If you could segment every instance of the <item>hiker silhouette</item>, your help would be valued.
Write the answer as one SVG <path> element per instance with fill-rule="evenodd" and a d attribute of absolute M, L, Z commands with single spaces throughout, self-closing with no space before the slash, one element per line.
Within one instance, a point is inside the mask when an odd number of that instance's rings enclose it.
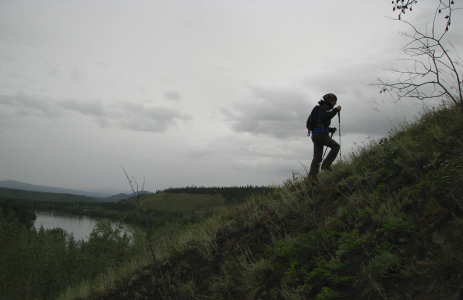
<path fill-rule="evenodd" d="M 331 166 L 337 155 L 340 149 L 340 145 L 332 139 L 332 136 L 336 130 L 336 128 L 331 128 L 331 119 L 339 113 L 341 109 L 341 106 L 335 106 L 337 102 L 337 96 L 331 93 L 329 93 L 323 96 L 323 99 L 318 102 L 317 125 L 311 132 L 312 133 L 311 138 L 314 145 L 314 154 L 309 173 L 309 177 L 315 179 L 320 169 L 320 163 L 322 170 L 331 170 Z M 323 150 L 325 146 L 331 149 L 325 159 L 323 161 Z M 328 134 L 331 133 L 331 136 Z"/>

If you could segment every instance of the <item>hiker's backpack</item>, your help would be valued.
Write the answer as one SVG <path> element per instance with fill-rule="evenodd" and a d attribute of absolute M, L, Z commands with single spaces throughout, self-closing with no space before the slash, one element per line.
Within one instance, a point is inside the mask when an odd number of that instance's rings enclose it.
<path fill-rule="evenodd" d="M 310 135 L 311 131 L 314 130 L 317 126 L 317 121 L 319 109 L 320 109 L 320 105 L 318 105 L 314 107 L 311 113 L 306 122 L 306 127 L 308 130 L 308 135 Z"/>

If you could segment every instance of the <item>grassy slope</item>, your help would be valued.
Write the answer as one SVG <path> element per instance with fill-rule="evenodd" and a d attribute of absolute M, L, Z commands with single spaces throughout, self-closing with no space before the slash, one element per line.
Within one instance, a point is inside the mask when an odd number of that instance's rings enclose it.
<path fill-rule="evenodd" d="M 331 173 L 321 173 L 317 184 L 308 181 L 305 175 L 296 175 L 287 181 L 272 195 L 251 197 L 247 203 L 225 209 L 203 222 L 184 229 L 168 228 L 158 232 L 157 254 L 159 260 L 158 264 L 119 269 L 103 279 L 68 291 L 66 299 L 86 298 L 91 299 L 345 299 L 460 299 L 463 279 L 463 115 L 453 108 L 443 108 L 439 111 L 427 113 L 417 123 L 402 127 L 383 140 L 373 143 L 353 153 L 348 161 L 338 162 Z"/>

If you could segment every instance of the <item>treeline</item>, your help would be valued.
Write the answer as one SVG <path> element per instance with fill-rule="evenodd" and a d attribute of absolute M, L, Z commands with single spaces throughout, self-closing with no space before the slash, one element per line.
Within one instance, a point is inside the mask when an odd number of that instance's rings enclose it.
<path fill-rule="evenodd" d="M 112 211 L 116 211 L 121 212 L 135 209 L 135 203 L 127 201 L 111 202 L 84 202 L 80 201 L 76 202 L 69 202 L 47 201 L 30 201 L 24 200 L 35 209 L 40 210 L 52 210 L 71 211 L 76 213 L 89 211 L 95 208 L 102 208 L 106 210 Z"/>
<path fill-rule="evenodd" d="M 16 199 L 0 199 L 0 213 L 5 217 L 11 215 L 17 219 L 20 223 L 25 225 L 30 226 L 31 224 L 36 218 L 35 212 L 30 203 L 14 200 Z"/>
<path fill-rule="evenodd" d="M 174 193 L 181 194 L 179 193 L 194 194 L 205 194 L 214 195 L 218 194 L 222 196 L 225 200 L 227 204 L 231 204 L 240 203 L 244 202 L 249 197 L 254 194 L 260 194 L 258 195 L 274 193 L 275 188 L 268 187 L 247 185 L 248 186 L 234 187 L 203 187 L 191 186 L 174 188 L 170 188 L 162 190 L 157 190 L 156 193 Z"/>
<path fill-rule="evenodd" d="M 121 233 L 120 229 L 113 229 L 109 221 L 99 221 L 89 236 L 88 241 L 74 239 L 73 235 L 59 228 L 49 229 L 30 227 L 25 223 L 17 218 L 25 210 L 30 210 L 25 203 L 18 201 L 14 204 L 10 200 L 6 201 L 0 200 L 1 205 L 0 216 L 0 274 L 0 299 L 52 299 L 67 286 L 93 278 L 113 265 L 119 265 L 132 258 L 138 253 L 142 252 L 145 247 L 144 240 L 137 235 L 131 236 Z"/>

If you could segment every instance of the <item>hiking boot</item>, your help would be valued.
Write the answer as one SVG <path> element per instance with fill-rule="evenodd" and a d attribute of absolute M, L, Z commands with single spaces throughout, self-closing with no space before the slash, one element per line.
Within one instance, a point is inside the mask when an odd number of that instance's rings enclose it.
<path fill-rule="evenodd" d="M 318 179 L 316 174 L 309 174 L 307 178 L 309 182 L 316 183 L 318 182 Z"/>
<path fill-rule="evenodd" d="M 326 171 L 332 171 L 332 169 L 331 165 L 327 166 L 322 165 L 321 168 L 321 170 Z"/>

